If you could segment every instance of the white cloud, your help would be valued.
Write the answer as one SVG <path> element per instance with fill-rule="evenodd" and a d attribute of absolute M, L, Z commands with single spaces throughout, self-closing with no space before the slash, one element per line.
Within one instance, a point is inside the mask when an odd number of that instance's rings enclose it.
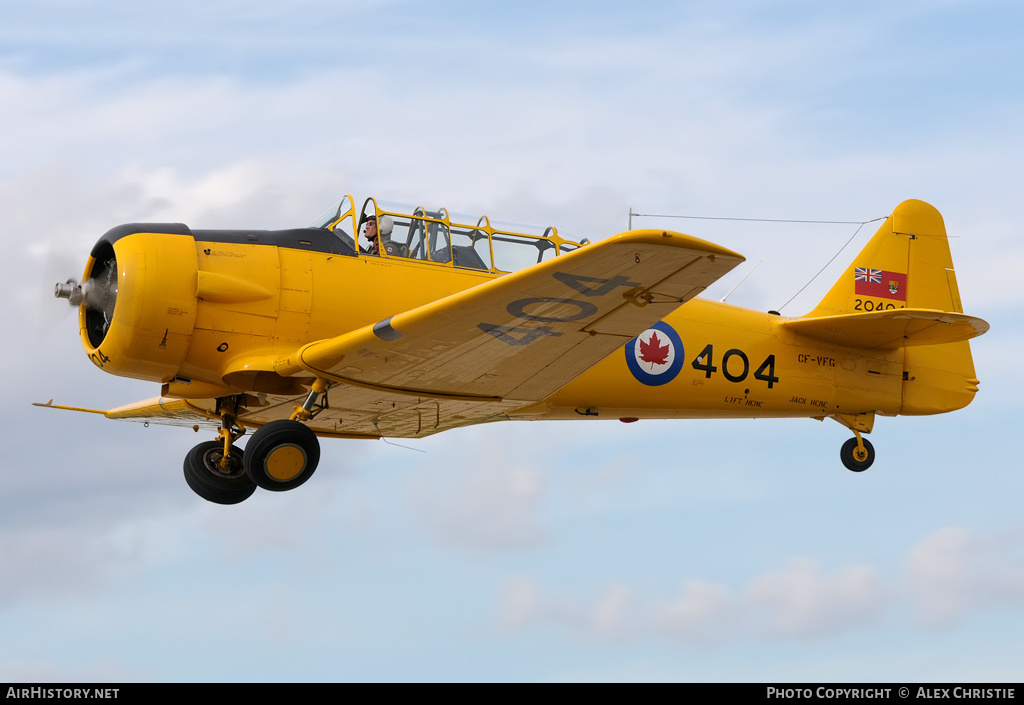
<path fill-rule="evenodd" d="M 154 566 L 172 563 L 181 557 L 184 547 L 181 537 L 168 528 L 169 515 L 160 513 L 148 519 L 120 517 L 107 521 L 99 520 L 82 511 L 82 516 L 71 517 L 67 513 L 59 520 L 54 519 L 33 527 L 6 527 L 0 534 L 0 558 L 4 579 L 0 584 L 0 601 L 6 605 L 40 599 L 47 600 L 71 596 L 82 598 L 104 590 L 117 581 L 137 575 Z"/>
<path fill-rule="evenodd" d="M 750 606 L 759 609 L 763 614 L 767 631 L 773 636 L 789 638 L 818 637 L 864 626 L 877 616 L 888 600 L 887 590 L 877 570 L 869 565 L 857 565 L 846 567 L 834 575 L 824 575 L 816 561 L 804 558 L 794 560 L 780 570 L 771 571 L 755 578 L 747 588 L 745 596 Z"/>
<path fill-rule="evenodd" d="M 1024 556 L 1022 552 L 1022 538 L 1019 533 L 987 536 L 959 527 L 947 527 L 930 535 L 913 547 L 906 560 L 907 583 L 919 622 L 929 626 L 948 626 L 974 612 L 999 607 L 1024 608 Z"/>
<path fill-rule="evenodd" d="M 499 626 L 506 630 L 520 630 L 536 623 L 554 623 L 568 628 L 573 632 L 589 638 L 612 640 L 623 638 L 635 629 L 629 614 L 632 597 L 630 591 L 622 585 L 612 585 L 604 590 L 593 606 L 584 605 L 575 600 L 561 598 L 547 594 L 532 580 L 520 576 L 506 581 L 503 587 L 499 612 Z"/>
<path fill-rule="evenodd" d="M 621 585 L 613 585 L 607 590 L 598 603 L 593 620 L 593 628 L 596 633 L 606 638 L 617 638 L 623 636 L 625 631 L 628 627 L 627 615 L 631 600 L 631 593 L 627 588 Z"/>
<path fill-rule="evenodd" d="M 655 609 L 655 628 L 683 641 L 700 644 L 716 642 L 732 634 L 745 618 L 742 601 L 726 587 L 703 581 L 690 579 L 684 582 L 682 593 L 679 598 Z"/>
<path fill-rule="evenodd" d="M 420 478 L 415 483 L 413 502 L 423 522 L 443 542 L 449 545 L 475 551 L 509 550 L 536 546 L 546 537 L 538 513 L 544 490 L 543 476 L 536 468 L 493 452 L 486 452 L 474 458 L 462 456 L 462 462 L 449 457 L 444 467 L 428 471 L 429 478 Z"/>
<path fill-rule="evenodd" d="M 884 624 L 887 615 L 913 614 L 923 627 L 948 626 L 978 611 L 994 608 L 1024 610 L 1024 538 L 1018 533 L 984 537 L 957 527 L 946 527 L 928 536 L 910 549 L 906 558 L 906 576 L 885 576 L 874 566 L 866 563 L 847 565 L 830 574 L 811 558 L 800 558 L 751 578 L 741 590 L 694 578 L 685 579 L 679 597 L 666 601 L 639 599 L 634 589 L 622 583 L 611 584 L 590 606 L 551 595 L 535 581 L 522 577 L 507 582 L 502 593 L 499 622 L 503 627 L 521 629 L 536 623 L 557 624 L 583 636 L 645 638 L 661 635 L 691 646 L 715 646 L 754 636 L 763 640 L 818 641 Z"/>
<path fill-rule="evenodd" d="M 544 609 L 544 598 L 540 588 L 534 581 L 521 577 L 514 577 L 505 581 L 500 599 L 498 622 L 500 627 L 507 630 L 514 630 L 524 628 L 543 615 Z"/>
<path fill-rule="evenodd" d="M 521 628 L 535 622 L 553 622 L 585 635 L 607 638 L 612 636 L 640 638 L 661 635 L 691 646 L 717 645 L 741 637 L 756 635 L 766 639 L 801 640 L 828 637 L 867 627 L 893 599 L 890 591 L 876 570 L 868 565 L 849 566 L 832 575 L 824 574 L 816 562 L 809 559 L 797 559 L 780 569 L 766 572 L 753 578 L 744 590 L 737 592 L 726 586 L 695 579 L 687 579 L 678 598 L 665 602 L 639 601 L 627 585 L 617 584 L 607 587 L 597 602 L 590 607 L 549 595 L 533 581 L 520 577 L 506 584 L 500 608 L 500 623 L 507 628 Z"/>
<path fill-rule="evenodd" d="M 20 659 L 0 665 L 0 680 L 6 683 L 107 683 L 150 682 L 153 678 L 126 664 L 106 658 L 94 658 L 91 663 L 81 668 L 65 669 L 51 661 L 28 659 Z"/>

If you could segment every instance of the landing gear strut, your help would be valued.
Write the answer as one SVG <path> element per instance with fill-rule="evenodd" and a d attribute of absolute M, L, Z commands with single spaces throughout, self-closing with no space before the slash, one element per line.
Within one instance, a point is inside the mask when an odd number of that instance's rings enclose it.
<path fill-rule="evenodd" d="M 830 417 L 849 429 L 854 433 L 855 437 L 848 440 L 842 445 L 840 452 L 841 461 L 846 468 L 854 472 L 862 472 L 871 466 L 875 458 L 875 452 L 871 443 L 862 437 L 862 433 L 871 433 L 875 416 L 875 412 L 865 412 L 857 414 L 837 413 Z"/>
<path fill-rule="evenodd" d="M 233 444 L 246 432 L 237 422 L 233 414 L 225 412 L 221 417 L 221 427 L 218 433 L 219 440 L 201 443 L 193 448 L 184 460 L 184 476 L 189 487 L 205 500 L 220 504 L 235 504 L 243 501 L 254 493 L 256 486 L 246 474 L 243 451 Z"/>

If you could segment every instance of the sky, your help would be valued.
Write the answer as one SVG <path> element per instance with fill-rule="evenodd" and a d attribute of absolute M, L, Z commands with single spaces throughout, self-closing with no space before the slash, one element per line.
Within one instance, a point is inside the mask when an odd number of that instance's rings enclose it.
<path fill-rule="evenodd" d="M 2 354 L 6 358 L 0 527 L 0 681 L 1019 681 L 1024 673 L 1024 526 L 1019 503 L 1024 481 L 1014 458 L 1019 398 L 1024 214 L 1015 206 L 1024 177 L 1024 51 L 1018 37 L 1024 11 L 1014 2 L 522 2 L 499 7 L 466 2 L 92 2 L 0 2 L 0 237 L 5 258 Z M 124 222 L 183 222 L 195 228 L 274 228 L 306 225 L 345 193 L 439 206 L 502 220 L 547 225 L 592 241 L 623 231 L 633 213 L 863 222 L 885 216 L 908 197 L 929 201 L 944 214 L 965 311 L 990 321 L 991 331 L 971 344 L 982 389 L 970 407 L 941 417 L 879 418 L 871 437 L 878 459 L 865 474 L 843 470 L 837 451 L 850 432 L 831 420 L 521 422 L 457 430 L 399 445 L 325 439 L 318 474 L 293 493 L 258 492 L 243 504 L 224 508 L 199 499 L 185 484 L 180 465 L 197 434 L 32 407 L 33 401 L 108 409 L 159 393 L 153 384 L 104 375 L 83 354 L 71 308 L 52 298 L 53 282 L 80 275 L 90 247 L 109 228 Z M 633 226 L 677 229 L 736 250 L 749 260 L 705 292 L 718 300 L 760 261 L 729 303 L 798 316 L 812 309 L 877 227 L 641 217 Z M 834 263 L 792 298 L 839 251 Z"/>

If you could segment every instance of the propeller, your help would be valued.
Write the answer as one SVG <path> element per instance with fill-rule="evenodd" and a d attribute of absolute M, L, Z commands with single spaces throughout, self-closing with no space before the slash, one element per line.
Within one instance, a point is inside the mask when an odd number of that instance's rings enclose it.
<path fill-rule="evenodd" d="M 52 287 L 54 281 L 66 282 L 58 286 L 72 289 L 78 287 L 77 278 L 65 279 L 81 271 L 81 264 L 68 251 L 71 247 L 55 242 L 40 242 L 27 251 L 32 267 L 23 273 L 28 277 L 24 298 L 26 304 L 25 313 L 32 330 L 37 338 L 46 339 L 56 330 L 65 328 L 68 323 L 70 309 L 62 306 L 54 306 L 47 295 L 47 286 Z M 70 308 L 77 307 L 77 303 Z M 68 295 L 61 297 L 67 299 Z"/>

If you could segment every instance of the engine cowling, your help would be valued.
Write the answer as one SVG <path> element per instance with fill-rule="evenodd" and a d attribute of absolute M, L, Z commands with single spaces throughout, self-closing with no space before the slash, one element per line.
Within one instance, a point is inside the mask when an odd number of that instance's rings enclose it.
<path fill-rule="evenodd" d="M 176 375 L 189 348 L 196 318 L 198 264 L 195 240 L 187 227 L 181 224 L 132 224 L 115 227 L 102 236 L 90 254 L 83 277 L 79 322 L 83 347 L 94 364 L 111 374 L 159 382 L 168 382 Z"/>

